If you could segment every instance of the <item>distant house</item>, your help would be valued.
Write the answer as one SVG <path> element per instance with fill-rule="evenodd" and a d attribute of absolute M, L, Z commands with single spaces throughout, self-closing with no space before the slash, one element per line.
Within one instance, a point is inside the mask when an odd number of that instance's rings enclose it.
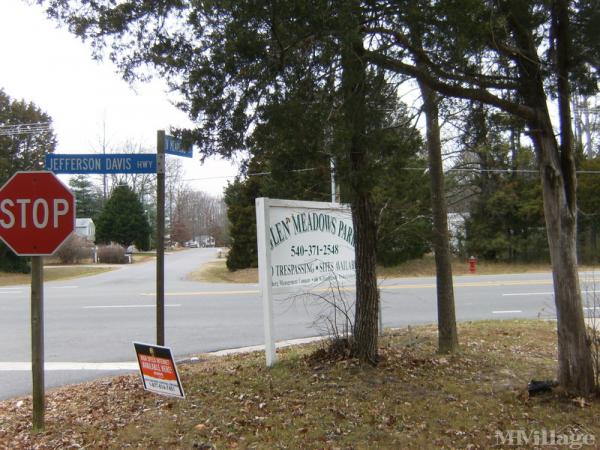
<path fill-rule="evenodd" d="M 448 213 L 447 218 L 448 228 L 450 236 L 449 237 L 452 250 L 456 251 L 460 251 L 460 244 L 461 240 L 464 240 L 466 234 L 465 225 L 465 220 L 469 218 L 469 213 Z"/>
<path fill-rule="evenodd" d="M 77 218 L 76 220 L 75 231 L 77 235 L 82 237 L 89 241 L 93 242 L 95 239 L 95 224 L 91 218 Z"/>
<path fill-rule="evenodd" d="M 213 236 L 207 235 L 202 235 L 195 237 L 195 241 L 199 243 L 200 247 L 214 247 L 215 245 L 215 240 Z"/>

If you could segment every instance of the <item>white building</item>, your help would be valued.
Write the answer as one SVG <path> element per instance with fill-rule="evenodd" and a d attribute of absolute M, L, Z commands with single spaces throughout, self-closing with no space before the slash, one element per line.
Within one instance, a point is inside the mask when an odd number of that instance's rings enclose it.
<path fill-rule="evenodd" d="M 448 213 L 447 218 L 448 227 L 449 233 L 449 237 L 450 243 L 452 250 L 457 251 L 459 250 L 461 240 L 464 240 L 466 234 L 465 225 L 465 220 L 469 218 L 469 213 Z"/>
<path fill-rule="evenodd" d="M 95 224 L 91 218 L 77 218 L 76 220 L 75 231 L 77 235 L 82 237 L 92 242 L 95 240 Z"/>
<path fill-rule="evenodd" d="M 213 236 L 209 235 L 201 235 L 195 237 L 195 241 L 199 243 L 200 247 L 214 247 L 215 245 L 215 239 Z"/>

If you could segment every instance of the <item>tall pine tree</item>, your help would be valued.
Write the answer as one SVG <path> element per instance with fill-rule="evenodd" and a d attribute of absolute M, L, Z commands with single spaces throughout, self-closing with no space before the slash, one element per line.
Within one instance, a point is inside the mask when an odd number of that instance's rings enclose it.
<path fill-rule="evenodd" d="M 96 227 L 96 242 L 106 244 L 113 242 L 117 243 L 125 247 L 135 244 L 138 249 L 145 250 L 149 248 L 149 236 L 151 229 L 145 212 L 142 204 L 133 190 L 128 185 L 119 185 L 114 188 L 110 197 L 97 220 Z"/>
<path fill-rule="evenodd" d="M 45 155 L 53 152 L 56 146 L 56 137 L 51 127 L 51 117 L 32 102 L 12 99 L 0 88 L 0 186 L 4 184 L 16 171 L 43 170 Z M 26 258 L 18 257 L 0 241 L 0 270 L 23 272 L 28 272 L 29 268 Z M 31 133 L 22 133 L 14 127 L 19 125 L 48 123 L 42 132 Z"/>

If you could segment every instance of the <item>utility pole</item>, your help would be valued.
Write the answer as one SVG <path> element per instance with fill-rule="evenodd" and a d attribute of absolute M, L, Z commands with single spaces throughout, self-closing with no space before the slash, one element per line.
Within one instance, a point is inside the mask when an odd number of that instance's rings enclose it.
<path fill-rule="evenodd" d="M 156 319 L 157 345 L 161 346 L 165 346 L 164 321 L 164 257 L 165 213 L 165 130 L 157 130 L 157 219 L 156 260 L 157 264 L 156 269 Z"/>
<path fill-rule="evenodd" d="M 339 187 L 336 182 L 336 172 L 335 157 L 332 156 L 330 159 L 331 186 L 331 203 L 340 203 L 340 191 Z"/>

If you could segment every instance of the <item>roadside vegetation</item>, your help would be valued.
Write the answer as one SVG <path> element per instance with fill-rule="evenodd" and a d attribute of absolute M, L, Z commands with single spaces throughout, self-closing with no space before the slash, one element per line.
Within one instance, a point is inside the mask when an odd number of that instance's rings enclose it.
<path fill-rule="evenodd" d="M 229 271 L 224 260 L 217 260 L 203 265 L 188 275 L 188 279 L 195 281 L 222 283 L 258 283 L 258 273 L 256 268 L 251 268 Z M 435 262 L 433 256 L 427 255 L 421 258 L 412 260 L 390 267 L 378 266 L 377 273 L 379 278 L 435 276 Z M 485 275 L 531 272 L 547 272 L 551 270 L 551 266 L 547 263 L 517 263 L 477 261 L 476 274 Z M 469 262 L 455 257 L 452 262 L 452 270 L 454 275 L 469 275 Z M 586 266 L 581 268 L 585 270 Z"/>
<path fill-rule="evenodd" d="M 195 281 L 215 283 L 236 283 L 245 284 L 258 282 L 258 269 L 254 268 L 249 268 L 232 271 L 229 270 L 226 265 L 226 260 L 222 260 L 212 261 L 205 264 L 188 274 L 187 279 L 191 281 Z"/>
<path fill-rule="evenodd" d="M 445 357 L 437 353 L 437 331 L 433 325 L 391 331 L 380 341 L 380 363 L 377 369 L 326 351 L 323 343 L 288 348 L 280 351 L 280 361 L 273 369 L 266 369 L 262 352 L 220 358 L 204 356 L 197 364 L 181 364 L 179 369 L 186 396 L 184 400 L 169 399 L 144 392 L 135 374 L 52 390 L 47 395 L 47 432 L 37 435 L 30 434 L 31 398 L 25 397 L 0 402 L 0 448 L 203 448 L 490 448 L 498 444 L 498 434 L 520 429 L 528 434 L 545 430 L 566 433 L 572 431 L 594 435 L 596 444 L 600 438 L 600 398 L 570 397 L 558 390 L 536 396 L 528 396 L 528 381 L 552 379 L 555 375 L 556 340 L 554 323 L 542 321 L 488 321 L 459 324 L 463 344 L 460 354 Z"/>
<path fill-rule="evenodd" d="M 56 266 L 46 266 L 44 269 L 44 280 L 47 281 L 64 280 L 100 274 L 113 270 L 113 268 L 109 267 L 71 266 L 66 267 Z M 27 284 L 31 282 L 31 274 L 0 272 L 0 286 Z"/>
<path fill-rule="evenodd" d="M 64 280 L 95 275 L 115 270 L 115 266 L 103 265 L 94 265 L 91 260 L 81 260 L 79 264 L 69 265 L 62 265 L 59 259 L 54 257 L 47 257 L 44 262 L 44 281 Z M 0 271 L 0 286 L 16 285 L 23 284 L 29 284 L 32 276 L 28 273 L 22 273 L 6 272 Z M 133 264 L 141 263 L 155 259 L 155 253 L 151 252 L 141 252 L 133 254 L 132 261 Z"/>

